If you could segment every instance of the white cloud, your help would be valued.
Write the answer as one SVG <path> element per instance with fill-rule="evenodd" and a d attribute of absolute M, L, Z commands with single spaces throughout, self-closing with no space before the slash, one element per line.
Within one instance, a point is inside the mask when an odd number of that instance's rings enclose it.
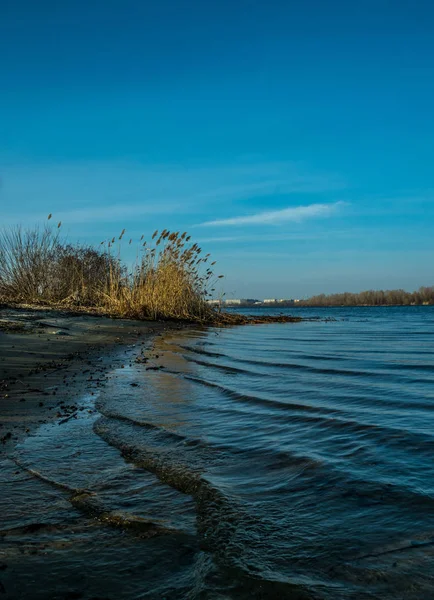
<path fill-rule="evenodd" d="M 283 209 L 272 211 L 262 212 L 251 215 L 208 221 L 200 224 L 200 226 L 228 226 L 274 224 L 278 224 L 286 222 L 300 222 L 307 219 L 327 217 L 338 211 L 340 207 L 344 205 L 344 202 L 337 202 L 330 204 L 313 204 L 305 206 L 290 207 Z"/>
<path fill-rule="evenodd" d="M 238 236 L 226 236 L 222 237 L 208 237 L 204 238 L 196 239 L 197 244 L 210 243 L 219 243 L 236 242 L 243 241 L 246 239 L 245 238 Z"/>
<path fill-rule="evenodd" d="M 214 166 L 191 166 L 143 164 L 131 161 L 35 163 L 19 163 L 3 160 L 0 153 L 0 206 L 2 225 L 21 223 L 25 225 L 41 221 L 50 213 L 67 225 L 74 225 L 94 223 L 99 230 L 102 224 L 132 219 L 141 227 L 160 215 L 164 215 L 166 227 L 171 214 L 179 221 L 182 215 L 197 214 L 196 219 L 204 221 L 211 218 L 216 212 L 216 206 L 232 206 L 259 197 L 298 193 L 305 194 L 329 192 L 344 188 L 345 184 L 337 175 L 311 171 L 303 165 L 292 161 L 270 162 L 236 162 Z"/>
<path fill-rule="evenodd" d="M 329 239 L 343 239 L 366 238 L 367 233 L 367 229 L 360 228 L 356 229 L 352 228 L 348 229 L 330 229 L 328 226 L 320 230 L 310 231 L 295 231 L 280 233 L 268 233 L 264 234 L 256 232 L 246 235 L 220 236 L 215 236 L 195 238 L 195 241 L 200 244 L 223 243 L 231 242 L 245 244 L 255 243 L 255 246 L 262 243 L 267 244 L 271 242 L 306 241 Z"/>

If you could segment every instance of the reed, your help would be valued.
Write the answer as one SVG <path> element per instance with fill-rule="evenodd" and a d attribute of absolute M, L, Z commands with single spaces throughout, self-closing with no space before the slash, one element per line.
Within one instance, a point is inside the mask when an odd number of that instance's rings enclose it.
<path fill-rule="evenodd" d="M 142 236 L 138 243 L 135 264 L 129 269 L 120 259 L 125 230 L 119 235 L 103 242 L 97 247 L 69 244 L 61 237 L 61 224 L 51 226 L 51 214 L 45 227 L 25 230 L 19 227 L 0 231 L 0 298 L 7 302 L 20 302 L 94 308 L 113 315 L 143 319 L 171 319 L 207 322 L 215 320 L 216 312 L 206 301 L 220 275 L 215 277 L 209 253 L 203 256 L 202 249 L 184 232 L 156 231 L 148 244 Z"/>
<path fill-rule="evenodd" d="M 30 230 L 24 230 L 20 227 L 2 230 L 0 234 L 0 295 L 5 299 L 10 299 L 21 301 L 37 302 L 41 298 L 51 298 L 55 276 L 53 270 L 56 260 L 59 242 L 59 229 L 55 232 L 46 225 L 42 230 L 38 226 Z"/>
<path fill-rule="evenodd" d="M 217 279 L 209 265 L 210 255 L 202 256 L 202 249 L 196 244 L 191 244 L 187 233 L 164 231 L 155 231 L 150 244 L 141 240 L 140 256 L 138 256 L 131 272 L 127 273 L 117 270 L 110 269 L 107 286 L 102 295 L 102 302 L 109 311 L 135 318 L 191 320 L 207 321 L 214 317 L 214 311 L 206 302 L 207 296 L 211 294 L 213 282 Z M 117 240 L 112 240 L 103 244 L 111 262 L 116 254 L 116 244 L 122 242 L 123 232 Z"/>

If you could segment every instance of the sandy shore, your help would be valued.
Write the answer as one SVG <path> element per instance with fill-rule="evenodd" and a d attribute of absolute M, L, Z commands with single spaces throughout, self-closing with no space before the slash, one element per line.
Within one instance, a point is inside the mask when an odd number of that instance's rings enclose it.
<path fill-rule="evenodd" d="M 0 455 L 7 453 L 26 435 L 45 422 L 71 417 L 79 408 L 70 399 L 101 385 L 106 370 L 110 368 L 112 351 L 120 346 L 142 345 L 148 346 L 153 337 L 176 325 L 158 322 L 133 321 L 35 308 L 0 308 Z"/>

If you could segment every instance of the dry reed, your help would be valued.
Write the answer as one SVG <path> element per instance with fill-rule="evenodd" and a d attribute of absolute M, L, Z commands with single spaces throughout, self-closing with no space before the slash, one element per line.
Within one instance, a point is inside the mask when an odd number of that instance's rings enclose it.
<path fill-rule="evenodd" d="M 214 274 L 213 268 L 216 263 L 195 243 L 191 243 L 191 239 L 187 232 L 155 231 L 149 244 L 141 237 L 138 243 L 135 261 L 131 269 L 121 260 L 122 243 L 126 230 L 122 230 L 120 235 L 104 241 L 96 248 L 88 245 L 70 244 L 61 237 L 61 223 L 52 226 L 50 213 L 46 226 L 25 230 L 20 227 L 0 230 L 0 302 L 38 304 L 74 309 L 90 310 L 114 316 L 141 319 L 179 320 L 214 325 L 235 325 L 278 322 L 293 322 L 301 319 L 283 315 L 254 317 L 217 310 L 207 303 L 207 299 L 215 290 L 215 285 L 223 276 Z M 128 245 L 133 243 L 129 238 Z"/>
<path fill-rule="evenodd" d="M 150 246 L 141 238 L 134 265 L 130 270 L 121 260 L 121 246 L 125 230 L 119 235 L 101 243 L 98 248 L 70 244 L 60 238 L 61 222 L 55 227 L 47 223 L 43 228 L 36 227 L 27 231 L 19 227 L 0 231 L 0 298 L 7 302 L 20 302 L 97 308 L 112 315 L 146 319 L 172 319 L 204 322 L 213 320 L 216 313 L 206 301 L 217 278 L 209 265 L 210 255 L 202 256 L 202 250 L 197 244 L 191 243 L 188 234 L 166 230 L 154 232 Z"/>

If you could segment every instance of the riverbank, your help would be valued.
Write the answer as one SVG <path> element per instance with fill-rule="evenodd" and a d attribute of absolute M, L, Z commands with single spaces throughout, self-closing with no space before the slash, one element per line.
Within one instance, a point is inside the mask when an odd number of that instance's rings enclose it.
<path fill-rule="evenodd" d="M 160 322 L 113 319 L 103 316 L 47 308 L 27 307 L 2 307 L 0 313 L 0 454 L 6 453 L 25 436 L 43 423 L 73 416 L 80 409 L 73 401 L 87 392 L 94 393 L 93 388 L 103 384 L 104 373 L 111 366 L 113 350 L 119 347 L 135 345 L 148 349 L 154 336 L 170 329 L 182 328 L 181 324 Z"/>

